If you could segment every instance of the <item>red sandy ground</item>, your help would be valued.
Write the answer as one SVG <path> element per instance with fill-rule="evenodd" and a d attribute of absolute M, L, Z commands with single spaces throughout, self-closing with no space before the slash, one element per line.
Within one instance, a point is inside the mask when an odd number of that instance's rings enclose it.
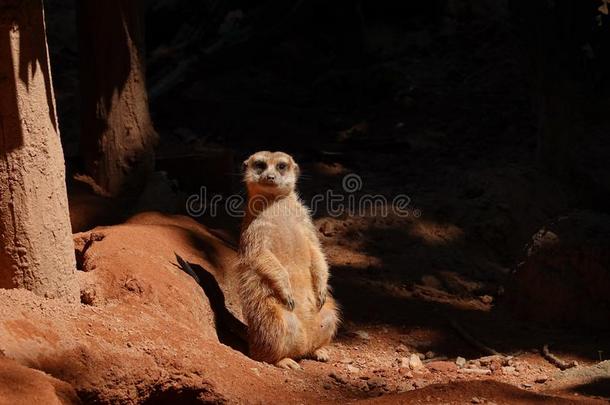
<path fill-rule="evenodd" d="M 327 364 L 304 360 L 302 371 L 287 371 L 250 360 L 245 354 L 220 342 L 209 302 L 199 286 L 175 265 L 174 252 L 212 272 L 225 292 L 228 307 L 239 315 L 231 269 L 235 254 L 233 246 L 190 218 L 149 213 L 136 216 L 126 223 L 75 235 L 83 302 L 71 304 L 40 298 L 25 290 L 0 290 L 0 348 L 4 358 L 0 358 L 0 403 L 171 403 L 410 403 L 435 404 L 490 403 L 503 404 L 526 403 L 606 403 L 603 399 L 580 396 L 574 390 L 553 387 L 558 371 L 532 351 L 515 352 L 510 370 L 491 363 L 480 367 L 493 369 L 491 376 L 477 376 L 459 371 L 454 361 L 458 354 L 470 359 L 482 357 L 450 329 L 444 316 L 453 314 L 449 309 L 440 312 L 439 308 L 459 308 L 464 324 L 492 339 L 502 350 L 504 329 L 518 326 L 488 316 L 491 306 L 477 298 L 464 298 L 427 285 L 398 288 L 395 284 L 372 281 L 358 275 L 373 258 L 339 245 L 335 236 L 325 237 L 330 261 L 337 270 L 334 281 L 338 298 L 342 300 L 346 321 L 331 349 L 333 359 Z M 401 366 L 400 359 L 414 353 L 428 351 L 432 360 L 416 371 Z M 431 231 L 422 221 L 421 235 Z M 469 316 L 478 323 L 467 323 Z M 581 363 L 593 363 L 581 357 Z M 437 235 L 448 230 L 437 229 Z"/>

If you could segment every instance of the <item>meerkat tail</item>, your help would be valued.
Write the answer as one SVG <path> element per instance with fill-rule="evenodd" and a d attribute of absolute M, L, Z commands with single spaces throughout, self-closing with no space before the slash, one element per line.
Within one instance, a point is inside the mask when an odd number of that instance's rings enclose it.
<path fill-rule="evenodd" d="M 187 262 L 180 256 L 175 252 L 174 251 L 175 256 L 180 268 L 186 273 L 192 277 L 199 285 L 201 282 L 199 278 L 188 262 Z"/>
<path fill-rule="evenodd" d="M 248 337 L 247 326 L 228 310 L 224 304 L 224 296 L 222 299 L 222 308 L 217 308 L 216 314 L 227 329 L 243 341 L 247 343 Z M 190 264 L 180 256 L 174 252 L 175 256 L 180 268 L 194 279 L 205 291 L 205 287 L 200 278 Z M 216 287 L 220 290 L 219 286 Z M 212 297 L 208 297 L 210 300 Z M 220 291 L 221 295 L 222 291 Z"/>

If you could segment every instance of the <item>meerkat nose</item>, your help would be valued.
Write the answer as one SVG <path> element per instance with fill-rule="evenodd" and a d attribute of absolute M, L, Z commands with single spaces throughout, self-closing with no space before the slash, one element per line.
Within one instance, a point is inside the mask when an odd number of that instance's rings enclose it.
<path fill-rule="evenodd" d="M 272 181 L 270 180 L 275 180 L 275 175 L 271 174 L 267 174 L 266 177 L 266 179 Z"/>

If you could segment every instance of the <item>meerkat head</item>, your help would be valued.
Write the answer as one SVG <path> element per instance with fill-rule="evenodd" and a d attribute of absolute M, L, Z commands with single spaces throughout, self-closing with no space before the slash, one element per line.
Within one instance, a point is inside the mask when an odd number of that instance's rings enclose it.
<path fill-rule="evenodd" d="M 244 180 L 251 194 L 259 194 L 286 195 L 294 191 L 299 174 L 299 167 L 291 156 L 283 152 L 276 152 L 262 151 L 254 154 L 244 161 L 243 165 L 244 171 Z"/>

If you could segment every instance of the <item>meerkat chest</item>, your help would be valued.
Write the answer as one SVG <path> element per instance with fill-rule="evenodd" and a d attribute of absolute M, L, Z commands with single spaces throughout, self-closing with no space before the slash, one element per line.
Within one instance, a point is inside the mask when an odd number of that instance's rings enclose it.
<path fill-rule="evenodd" d="M 309 267 L 311 260 L 309 239 L 307 238 L 306 227 L 303 221 L 296 218 L 284 217 L 275 219 L 273 222 L 273 236 L 270 240 L 270 247 L 275 256 L 284 264 L 299 267 Z"/>

